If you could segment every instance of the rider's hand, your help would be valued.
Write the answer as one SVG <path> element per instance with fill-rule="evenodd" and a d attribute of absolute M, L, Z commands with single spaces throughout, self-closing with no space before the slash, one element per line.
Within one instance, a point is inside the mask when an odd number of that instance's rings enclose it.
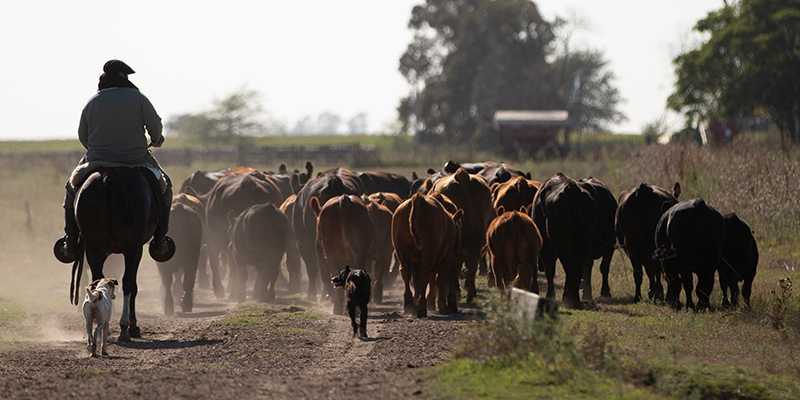
<path fill-rule="evenodd" d="M 163 134 L 160 138 L 160 140 L 156 141 L 155 140 L 151 142 L 151 145 L 154 147 L 161 147 L 164 142 L 164 137 Z"/>

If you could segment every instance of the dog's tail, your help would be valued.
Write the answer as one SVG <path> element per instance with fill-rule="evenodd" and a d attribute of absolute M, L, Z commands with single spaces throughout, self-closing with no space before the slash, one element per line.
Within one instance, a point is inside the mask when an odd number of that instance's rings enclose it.
<path fill-rule="evenodd" d="M 97 301 L 101 294 L 102 293 L 98 292 L 92 291 L 90 287 L 87 287 L 85 288 L 90 301 L 93 302 Z"/>

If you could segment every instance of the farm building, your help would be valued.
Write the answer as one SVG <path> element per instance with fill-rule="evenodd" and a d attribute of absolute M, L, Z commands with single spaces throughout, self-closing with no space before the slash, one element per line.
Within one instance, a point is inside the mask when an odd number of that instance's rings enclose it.
<path fill-rule="evenodd" d="M 494 113 L 493 122 L 494 129 L 498 134 L 498 148 L 503 154 L 516 155 L 520 149 L 530 154 L 542 151 L 564 153 L 569 147 L 570 124 L 568 111 L 562 110 L 499 110 Z"/>

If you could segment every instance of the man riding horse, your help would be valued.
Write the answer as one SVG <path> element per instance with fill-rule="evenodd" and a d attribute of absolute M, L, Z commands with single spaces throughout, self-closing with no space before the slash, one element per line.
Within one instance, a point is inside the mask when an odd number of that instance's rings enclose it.
<path fill-rule="evenodd" d="M 148 148 L 149 146 L 160 147 L 164 141 L 161 119 L 151 103 L 127 77 L 135 71 L 125 63 L 119 60 L 110 60 L 104 66 L 99 80 L 98 91 L 88 102 L 82 112 L 78 131 L 81 144 L 86 148 L 87 152 L 66 184 L 66 194 L 64 202 L 65 216 L 65 231 L 64 244 L 61 249 L 64 260 L 76 260 L 81 254 L 78 248 L 79 229 L 75 215 L 75 198 L 77 190 L 88 175 L 96 168 L 106 166 L 144 166 L 161 173 L 161 186 L 162 196 L 155 195 L 158 205 L 158 225 L 153 236 L 152 250 L 157 255 L 166 254 L 169 250 L 166 235 L 168 226 L 172 189 L 170 180 Z M 151 141 L 149 145 L 145 132 L 149 135 Z"/>

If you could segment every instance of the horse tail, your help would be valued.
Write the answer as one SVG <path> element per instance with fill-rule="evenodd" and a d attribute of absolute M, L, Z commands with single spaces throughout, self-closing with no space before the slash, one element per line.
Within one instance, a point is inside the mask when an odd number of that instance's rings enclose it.
<path fill-rule="evenodd" d="M 79 298 L 79 287 L 77 287 L 76 282 L 79 283 L 82 277 L 82 272 L 84 268 L 83 263 L 83 253 L 80 249 L 78 259 L 73 263 L 72 274 L 72 279 L 70 289 L 70 303 L 76 305 L 78 304 Z"/>

